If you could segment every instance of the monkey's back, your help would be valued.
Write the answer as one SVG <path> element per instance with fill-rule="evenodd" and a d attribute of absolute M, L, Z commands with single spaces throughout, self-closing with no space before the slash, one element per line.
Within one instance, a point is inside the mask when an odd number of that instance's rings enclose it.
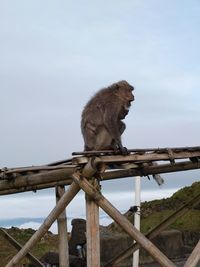
<path fill-rule="evenodd" d="M 113 93 L 113 88 L 104 88 L 106 89 L 102 89 L 95 94 L 88 102 L 85 106 L 82 113 L 81 126 L 82 132 L 86 126 L 87 123 L 93 124 L 95 126 L 103 124 L 103 115 L 105 112 L 106 108 L 107 108 L 111 105 L 117 100 L 117 96 Z"/>

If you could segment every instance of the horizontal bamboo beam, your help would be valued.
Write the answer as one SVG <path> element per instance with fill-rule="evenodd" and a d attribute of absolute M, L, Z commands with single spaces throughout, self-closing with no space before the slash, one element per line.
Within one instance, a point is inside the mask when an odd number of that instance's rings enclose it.
<path fill-rule="evenodd" d="M 164 152 L 158 153 L 152 152 L 154 153 L 147 153 L 143 154 L 137 153 L 124 156 L 122 155 L 115 155 L 99 156 L 100 159 L 105 163 L 123 163 L 132 162 L 136 163 L 143 162 L 162 161 L 169 160 L 169 161 L 177 159 L 182 159 L 200 157 L 200 150 L 196 150 L 198 151 L 183 151 L 170 153 Z M 72 161 L 73 164 L 86 164 L 88 161 L 88 157 L 74 157 Z"/>
<path fill-rule="evenodd" d="M 70 187 L 68 189 L 63 195 L 60 199 L 57 204 L 44 221 L 42 225 L 39 228 L 32 236 L 19 252 L 12 258 L 6 266 L 7 267 L 13 267 L 17 265 L 27 254 L 34 246 L 44 235 L 46 233 L 53 223 L 64 210 L 66 207 L 76 195 L 79 192 L 80 188 L 76 183 L 72 183 Z"/>
<path fill-rule="evenodd" d="M 145 236 L 150 240 L 157 236 L 157 235 L 178 219 L 179 217 L 183 216 L 187 211 L 193 207 L 197 206 L 200 202 L 200 194 L 199 194 L 189 201 L 184 205 L 174 212 L 168 217 L 164 220 L 157 226 L 148 233 Z M 133 254 L 136 250 L 140 248 L 140 245 L 137 242 L 130 246 L 130 247 L 123 251 L 116 257 L 112 259 L 106 264 L 105 263 L 104 267 L 114 267 L 122 261 Z"/>
<path fill-rule="evenodd" d="M 0 229 L 0 234 L 14 247 L 19 251 L 20 249 L 21 251 L 22 245 L 18 242 L 9 234 L 4 230 L 1 227 Z M 27 253 L 26 257 L 35 265 L 33 266 L 40 267 L 44 267 L 42 263 L 34 256 L 30 253 Z"/>
<path fill-rule="evenodd" d="M 67 172 L 65 173 L 70 173 L 76 170 L 77 166 L 75 165 L 61 165 L 59 166 L 49 166 L 51 167 L 45 166 L 39 166 L 29 167 L 15 168 L 7 169 L 5 168 L 0 170 L 0 179 L 5 179 L 10 180 L 14 178 L 18 178 L 18 176 L 25 175 L 30 174 L 28 175 L 41 174 L 41 175 L 47 171 L 54 171 L 59 170 L 57 171 L 64 170 Z"/>
<path fill-rule="evenodd" d="M 29 172 L 47 171 L 65 168 L 76 167 L 71 163 L 78 164 L 87 164 L 93 154 L 93 158 L 98 155 L 100 156 L 99 158 L 103 163 L 107 163 L 138 162 L 138 163 L 151 161 L 168 160 L 172 161 L 176 159 L 195 158 L 200 159 L 200 146 L 196 147 L 174 148 L 169 148 L 147 149 L 137 149 L 129 150 L 129 152 L 133 151 L 135 152 L 125 156 L 121 155 L 117 155 L 111 150 L 107 152 L 112 152 L 112 154 L 106 154 L 105 151 L 86 151 L 81 153 L 88 156 L 81 156 L 63 160 L 51 163 L 46 165 L 11 168 L 4 168 L 0 169 L 0 178 L 13 178 L 9 175 L 15 174 L 15 175 L 19 173 L 22 174 Z M 75 152 L 72 154 L 78 154 L 82 152 Z"/>
<path fill-rule="evenodd" d="M 117 179 L 126 177 L 139 176 L 145 176 L 155 174 L 168 173 L 180 171 L 192 170 L 196 169 L 200 169 L 200 163 L 198 162 L 192 163 L 194 162 L 189 161 L 186 161 L 182 162 L 171 164 L 150 165 L 143 165 L 137 168 L 122 170 L 118 170 L 109 172 L 105 172 L 102 176 L 102 179 L 105 180 Z"/>
<path fill-rule="evenodd" d="M 76 171 L 76 167 L 70 167 L 66 169 L 65 169 L 42 172 L 41 172 L 37 174 L 21 175 L 19 175 L 15 178 L 6 180 L 1 180 L 0 178 L 0 191 L 4 190 L 13 189 L 20 189 L 32 186 L 32 187 L 43 184 L 43 185 L 47 183 L 56 182 L 67 179 L 69 182 L 69 176 Z"/>
<path fill-rule="evenodd" d="M 23 167 L 17 168 L 5 169 L 5 168 L 1 171 L 0 176 L 0 178 L 5 179 L 3 178 L 7 179 L 12 178 L 12 174 L 16 175 L 14 176 L 15 178 L 17 175 L 18 174 L 23 175 L 27 173 L 32 173 L 32 174 L 43 171 L 48 171 L 64 169 L 76 168 L 76 166 L 70 165 L 65 165 L 53 166 L 49 166 L 43 165 L 45 166 L 39 166 Z"/>
<path fill-rule="evenodd" d="M 138 153 L 155 152 L 165 152 L 169 150 L 178 152 L 179 151 L 189 151 L 200 150 L 200 146 L 195 146 L 193 147 L 180 147 L 166 148 L 168 147 L 162 148 L 152 148 L 142 149 L 138 148 L 132 149 L 127 149 L 127 152 L 130 153 Z M 79 155 L 96 156 L 108 154 L 116 155 L 117 154 L 121 154 L 121 152 L 116 153 L 116 151 L 112 150 L 104 150 L 100 151 L 89 151 L 73 152 L 72 155 Z"/>
<path fill-rule="evenodd" d="M 42 189 L 54 187 L 60 185 L 70 185 L 72 181 L 71 174 L 77 169 L 75 168 L 70 169 L 66 169 L 50 171 L 36 174 L 24 175 L 20 175 L 16 178 L 11 180 L 0 180 L 0 195 L 5 195 L 19 193 L 29 191 L 41 190 Z M 184 161 L 186 162 L 181 162 L 173 164 L 165 164 L 154 166 L 145 166 L 143 165 L 137 168 L 131 169 L 119 170 L 113 171 L 115 170 L 104 172 L 101 176 L 103 180 L 109 180 L 135 176 L 145 176 L 158 173 L 167 173 L 181 171 L 191 170 L 200 168 L 200 164 L 198 162 Z"/>
<path fill-rule="evenodd" d="M 164 267 L 175 267 L 175 266 L 172 261 L 169 260 L 157 247 L 142 234 L 129 222 L 127 218 L 122 215 L 101 193 L 101 192 L 94 187 L 83 177 L 80 180 L 80 176 L 76 173 L 74 174 L 73 175 L 73 180 L 91 197 L 92 197 L 97 204 L 112 218 L 121 226 L 123 230 L 127 233 L 134 239 L 159 263 Z"/>

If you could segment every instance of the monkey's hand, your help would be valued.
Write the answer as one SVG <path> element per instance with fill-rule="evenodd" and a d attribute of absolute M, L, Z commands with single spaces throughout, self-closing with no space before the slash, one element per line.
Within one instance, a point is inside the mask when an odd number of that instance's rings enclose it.
<path fill-rule="evenodd" d="M 129 154 L 128 150 L 125 146 L 124 148 L 120 143 L 119 148 L 119 149 L 122 155 L 124 155 L 124 156 Z"/>

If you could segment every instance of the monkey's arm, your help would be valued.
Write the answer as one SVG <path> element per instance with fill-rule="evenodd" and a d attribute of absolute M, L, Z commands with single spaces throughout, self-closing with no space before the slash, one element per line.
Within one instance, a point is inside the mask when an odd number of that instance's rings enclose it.
<path fill-rule="evenodd" d="M 116 148 L 120 150 L 122 153 L 123 154 L 127 154 L 127 149 L 124 147 L 123 146 L 121 140 L 121 135 L 125 129 L 125 125 L 118 117 L 119 111 L 119 107 L 114 105 L 108 107 L 107 108 L 104 113 L 104 125 L 110 134 L 115 146 L 112 148 L 116 149 Z"/>

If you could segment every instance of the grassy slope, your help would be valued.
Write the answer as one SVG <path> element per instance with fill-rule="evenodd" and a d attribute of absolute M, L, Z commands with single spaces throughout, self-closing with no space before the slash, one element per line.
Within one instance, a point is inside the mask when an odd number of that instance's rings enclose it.
<path fill-rule="evenodd" d="M 33 255 L 39 258 L 45 253 L 51 250 L 52 251 L 57 251 L 58 244 L 57 240 L 57 236 L 50 233 L 47 233 L 40 241 L 35 248 L 31 251 Z M 16 249 L 11 246 L 0 234 L 0 266 L 5 266 L 8 262 L 16 253 Z M 35 231 L 31 229 L 20 229 L 13 227 L 12 228 L 7 230 L 8 233 L 13 237 L 21 244 L 25 244 Z M 28 262 L 25 258 L 18 266 L 22 266 L 22 263 L 26 263 Z"/>
<path fill-rule="evenodd" d="M 148 202 L 144 202 L 142 206 L 142 232 L 146 232 L 150 230 L 180 207 L 190 200 L 192 198 L 198 194 L 200 194 L 200 182 L 197 182 L 191 185 L 193 186 L 185 187 L 178 191 L 170 198 L 160 200 L 156 200 Z M 190 210 L 184 215 L 171 225 L 170 228 L 177 229 L 183 231 L 191 231 L 200 232 L 200 204 L 195 207 L 195 208 Z"/>

